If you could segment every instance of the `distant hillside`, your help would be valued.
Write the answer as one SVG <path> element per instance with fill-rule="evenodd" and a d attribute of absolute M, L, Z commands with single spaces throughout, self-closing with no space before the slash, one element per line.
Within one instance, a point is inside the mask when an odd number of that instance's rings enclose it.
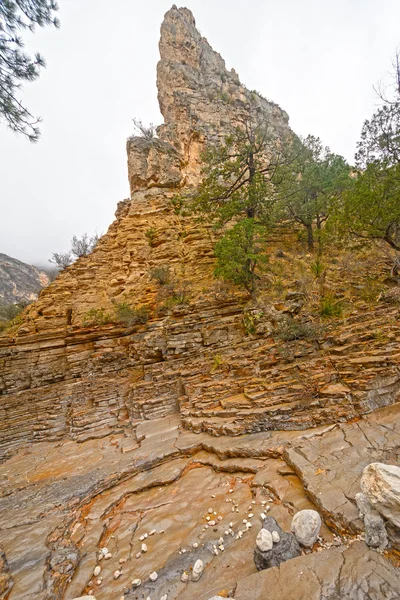
<path fill-rule="evenodd" d="M 49 283 L 49 278 L 44 272 L 31 265 L 25 263 L 0 252 L 0 304 L 10 304 L 22 301 L 32 301 L 36 299 L 40 289 Z"/>

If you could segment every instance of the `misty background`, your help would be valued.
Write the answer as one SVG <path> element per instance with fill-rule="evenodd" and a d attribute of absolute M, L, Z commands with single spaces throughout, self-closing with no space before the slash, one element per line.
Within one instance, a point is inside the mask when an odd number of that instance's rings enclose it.
<path fill-rule="evenodd" d="M 157 103 L 156 70 L 160 23 L 173 2 L 165 0 L 136 1 L 132 0 L 59 0 L 61 28 L 37 29 L 35 34 L 23 33 L 27 51 L 42 53 L 48 64 L 36 82 L 24 86 L 21 95 L 23 102 L 33 114 L 42 116 L 42 137 L 36 145 L 0 126 L 0 251 L 29 263 L 47 266 L 52 252 L 66 252 L 73 235 L 104 233 L 112 221 L 117 202 L 129 196 L 125 147 L 126 138 L 133 133 L 132 117 L 156 124 L 163 122 Z M 225 60 L 229 69 L 234 67 L 243 83 L 277 103 L 289 113 L 291 127 L 298 134 L 314 134 L 333 150 L 352 161 L 363 121 L 371 116 L 378 102 L 372 85 L 390 80 L 391 60 L 400 42 L 400 0 L 249 0 L 187 0 L 182 4 L 193 11 L 198 29 Z"/>

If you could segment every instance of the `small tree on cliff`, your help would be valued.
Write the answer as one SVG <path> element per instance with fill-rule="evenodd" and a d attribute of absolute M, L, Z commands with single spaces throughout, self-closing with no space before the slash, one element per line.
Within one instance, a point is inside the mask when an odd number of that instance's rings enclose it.
<path fill-rule="evenodd" d="M 400 252 L 400 62 L 398 53 L 394 62 L 395 68 L 394 79 L 394 93 L 391 99 L 380 93 L 382 104 L 370 119 L 365 121 L 357 147 L 356 162 L 359 170 L 356 174 L 352 188 L 346 195 L 338 213 L 342 227 L 357 237 L 372 240 L 381 240 L 397 252 Z"/>
<path fill-rule="evenodd" d="M 250 292 L 254 291 L 257 278 L 257 273 L 265 262 L 262 257 L 266 247 L 266 234 L 273 222 L 275 205 L 277 200 L 275 181 L 279 168 L 290 160 L 288 150 L 291 146 L 292 138 L 289 130 L 272 123 L 254 111 L 250 111 L 249 115 L 242 125 L 234 128 L 226 138 L 207 148 L 203 156 L 204 165 L 202 183 L 191 201 L 191 207 L 201 218 L 214 225 L 215 229 L 223 229 L 225 233 L 216 246 L 217 265 L 215 271 L 215 275 L 241 285 Z"/>
<path fill-rule="evenodd" d="M 311 252 L 314 248 L 315 229 L 320 234 L 323 225 L 329 217 L 332 211 L 334 201 L 341 197 L 350 184 L 350 167 L 342 156 L 332 153 L 328 147 L 323 147 L 321 140 L 310 135 L 302 140 L 295 140 L 294 144 L 297 149 L 295 160 L 291 164 L 281 167 L 279 192 L 281 209 L 284 216 L 298 223 L 306 229 L 308 247 Z"/>
<path fill-rule="evenodd" d="M 101 236 L 96 233 L 94 236 L 90 236 L 85 232 L 80 239 L 74 235 L 71 241 L 71 249 L 66 253 L 53 253 L 49 262 L 55 264 L 58 270 L 63 270 L 74 262 L 78 258 L 89 255 L 95 248 Z"/>
<path fill-rule="evenodd" d="M 54 15 L 58 8 L 57 4 L 52 0 L 0 0 L 0 118 L 4 119 L 10 129 L 17 133 L 22 133 L 31 141 L 37 141 L 40 133 L 37 125 L 40 119 L 34 117 L 22 103 L 18 96 L 22 81 L 33 81 L 38 78 L 41 67 L 45 67 L 45 61 L 41 55 L 37 54 L 32 58 L 22 50 L 23 46 L 22 40 L 18 34 L 25 29 L 34 30 L 35 26 L 43 27 L 49 25 L 60 26 Z"/>

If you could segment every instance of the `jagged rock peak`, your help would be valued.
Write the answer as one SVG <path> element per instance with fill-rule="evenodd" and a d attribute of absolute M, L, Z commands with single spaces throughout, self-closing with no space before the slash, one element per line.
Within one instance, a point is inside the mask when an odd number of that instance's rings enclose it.
<path fill-rule="evenodd" d="M 256 92 L 247 90 L 241 83 L 234 69 L 227 71 L 224 59 L 209 44 L 196 28 L 195 20 L 191 11 L 186 8 L 178 8 L 174 5 L 165 15 L 161 28 L 161 35 L 159 44 L 160 58 L 157 69 L 158 100 L 165 122 L 158 130 L 159 137 L 171 143 L 184 153 L 185 148 L 194 132 L 209 138 L 223 135 L 229 125 L 243 121 L 251 107 L 267 115 L 273 120 L 287 126 L 289 116 L 277 105 L 268 101 Z"/>

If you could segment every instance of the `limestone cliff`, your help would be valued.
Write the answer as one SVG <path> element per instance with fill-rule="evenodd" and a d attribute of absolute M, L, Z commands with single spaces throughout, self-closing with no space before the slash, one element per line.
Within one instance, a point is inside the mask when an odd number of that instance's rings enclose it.
<path fill-rule="evenodd" d="M 198 33 L 191 11 L 174 7 L 166 13 L 161 29 L 160 58 L 157 73 L 158 96 L 165 123 L 158 128 L 158 137 L 152 139 L 130 138 L 127 143 L 128 171 L 132 197 L 118 204 L 116 219 L 90 256 L 79 259 L 56 279 L 25 312 L 22 323 L 0 339 L 0 450 L 8 451 L 27 441 L 53 440 L 69 437 L 80 441 L 135 427 L 139 419 L 158 418 L 181 410 L 184 425 L 196 431 L 205 430 L 218 435 L 279 428 L 298 429 L 350 418 L 396 401 L 400 391 L 399 360 L 397 349 L 398 329 L 390 323 L 388 308 L 354 314 L 333 333 L 328 329 L 320 342 L 304 341 L 289 343 L 290 361 L 271 334 L 283 315 L 291 313 L 293 301 L 277 302 L 267 298 L 262 306 L 243 308 L 248 299 L 238 292 L 219 293 L 212 275 L 213 256 L 212 233 L 175 209 L 171 201 L 178 190 L 183 194 L 200 180 L 200 153 L 206 142 L 225 134 L 232 124 L 241 124 L 251 106 L 262 113 L 278 130 L 289 132 L 287 114 L 277 106 L 245 88 L 234 71 L 227 71 L 223 60 Z M 111 312 L 117 301 L 148 306 L 152 314 L 148 324 L 126 327 L 114 323 L 84 326 L 86 314 L 93 308 Z M 177 305 L 164 312 L 155 309 L 160 288 L 150 275 L 156 266 L 168 266 L 174 279 L 187 282 L 188 303 Z M 383 329 L 382 337 L 371 340 L 367 348 L 360 345 L 369 322 Z M 289 273 L 289 288 L 297 285 Z M 246 318 L 257 326 L 246 328 Z"/>
<path fill-rule="evenodd" d="M 5 254 L 0 253 L 0 304 L 13 304 L 22 301 L 28 302 L 36 299 L 40 290 L 49 283 L 49 278 L 44 272 L 33 266 L 20 261 Z"/>

